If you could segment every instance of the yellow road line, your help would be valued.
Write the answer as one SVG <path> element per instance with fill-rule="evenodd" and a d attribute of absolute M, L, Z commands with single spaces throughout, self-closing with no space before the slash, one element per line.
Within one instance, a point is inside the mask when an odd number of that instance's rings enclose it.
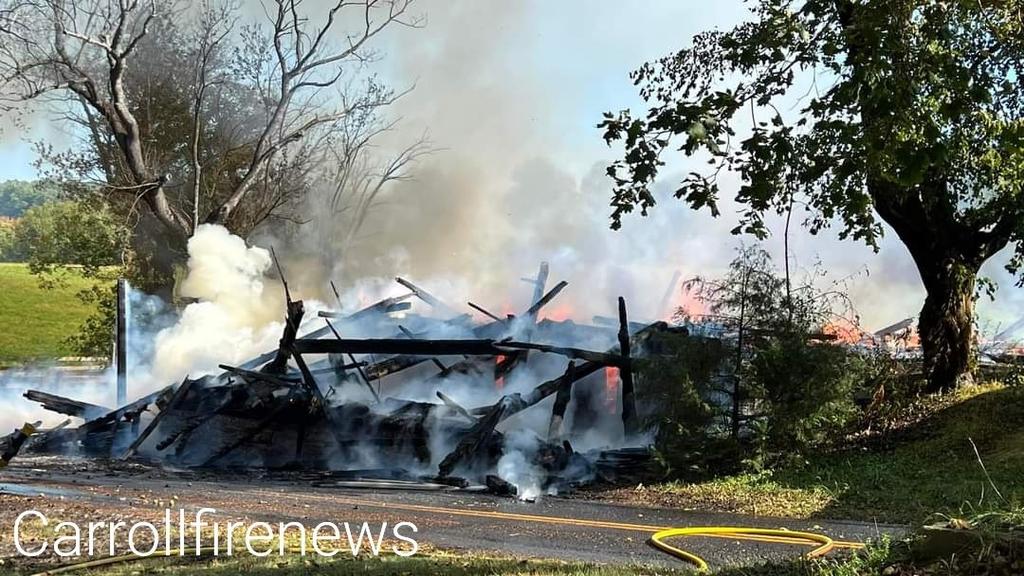
<path fill-rule="evenodd" d="M 582 526 L 586 527 L 652 533 L 668 530 L 675 527 L 570 518 L 492 511 L 422 505 L 403 503 L 389 503 L 339 496 L 334 496 L 305 494 L 301 497 L 292 498 L 306 500 L 312 499 L 352 505 L 447 515 L 530 522 L 568 526 Z M 707 537 L 785 544 L 804 545 L 808 544 L 806 538 L 732 533 L 730 534 L 708 534 Z M 864 544 L 860 542 L 835 540 L 833 546 L 838 548 L 857 549 L 863 548 Z M 280 497 L 290 495 L 274 492 L 264 494 Z"/>

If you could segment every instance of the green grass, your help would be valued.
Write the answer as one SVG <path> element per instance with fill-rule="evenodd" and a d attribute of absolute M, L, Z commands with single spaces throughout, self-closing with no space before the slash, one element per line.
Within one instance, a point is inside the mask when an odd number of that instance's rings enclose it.
<path fill-rule="evenodd" d="M 899 541 L 886 538 L 871 543 L 863 550 L 851 555 L 830 555 L 821 559 L 810 560 L 803 558 L 767 563 L 759 566 L 725 569 L 715 572 L 716 576 L 975 576 L 1020 576 L 1024 571 L 1024 509 L 1012 507 L 966 519 L 947 522 L 942 533 L 916 532 Z"/>
<path fill-rule="evenodd" d="M 990 509 L 1024 502 L 1024 410 L 1024 388 L 989 384 L 962 391 L 917 423 L 901 438 L 885 448 L 861 449 L 813 457 L 803 466 L 764 473 L 735 476 L 697 484 L 664 484 L 649 488 L 677 505 L 789 517 L 831 517 L 905 523 L 922 522 L 935 513 L 950 515 L 970 515 Z M 993 482 L 989 483 L 972 446 L 972 439 Z M 1001 500 L 993 486 L 999 490 L 1006 502 Z"/>
<path fill-rule="evenodd" d="M 77 292 L 91 285 L 91 281 L 72 273 L 68 273 L 62 286 L 51 289 L 41 288 L 36 277 L 32 276 L 25 264 L 0 263 L 0 342 L 0 366 L 17 364 L 60 357 L 69 354 L 62 343 L 93 312 L 93 308 L 83 303 L 75 296 Z"/>
<path fill-rule="evenodd" d="M 310 575 L 333 576 L 403 576 L 407 575 L 466 576 L 630 576 L 682 574 L 682 572 L 660 568 L 599 566 L 588 564 L 550 560 L 530 560 L 473 556 L 461 554 L 432 553 L 406 558 L 387 556 L 355 559 L 339 555 L 332 559 L 313 557 L 286 556 L 262 559 L 249 556 L 222 557 L 218 559 L 203 559 L 155 558 L 77 572 L 83 576 L 131 576 L 141 574 L 150 574 L 164 576 L 191 576 L 198 573 L 207 576 L 235 576 L 239 574 L 250 576 L 303 576 Z"/>

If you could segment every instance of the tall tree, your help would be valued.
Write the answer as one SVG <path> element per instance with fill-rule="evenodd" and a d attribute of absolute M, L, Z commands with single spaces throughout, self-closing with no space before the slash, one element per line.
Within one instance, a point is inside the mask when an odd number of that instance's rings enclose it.
<path fill-rule="evenodd" d="M 318 16 L 306 12 L 296 0 L 274 0 L 264 7 L 269 26 L 238 25 L 237 6 L 204 4 L 197 10 L 185 3 L 132 0 L 11 0 L 0 7 L 0 100 L 10 105 L 32 100 L 46 100 L 81 125 L 93 145 L 94 157 L 85 162 L 64 156 L 66 163 L 101 173 L 105 191 L 120 194 L 125 203 L 146 205 L 147 212 L 178 245 L 203 221 L 248 229 L 282 206 L 290 190 L 310 168 L 309 155 L 355 112 L 385 106 L 398 96 L 372 81 L 361 84 L 356 79 L 365 62 L 372 57 L 369 43 L 390 25 L 415 25 L 418 21 L 405 16 L 413 0 L 337 0 Z"/>
<path fill-rule="evenodd" d="M 807 223 L 814 234 L 838 219 L 841 238 L 861 239 L 877 249 L 882 230 L 878 217 L 888 223 L 910 251 L 927 293 L 918 322 L 930 391 L 949 389 L 970 379 L 975 360 L 973 318 L 976 277 L 982 263 L 1009 244 L 1017 246 L 1008 268 L 1017 273 L 1024 262 L 1024 94 L 1021 84 L 1024 65 L 1024 2 L 1017 0 L 759 0 L 752 5 L 752 19 L 728 31 L 710 31 L 695 36 L 691 47 L 638 69 L 632 76 L 650 107 L 644 116 L 607 113 L 602 124 L 607 142 L 624 141 L 625 157 L 607 168 L 615 182 L 613 227 L 620 227 L 622 215 L 638 207 L 644 212 L 655 203 L 650 188 L 663 164 L 663 152 L 676 145 L 687 156 L 698 155 L 710 162 L 710 171 L 689 173 L 674 193 L 695 209 L 706 208 L 718 216 L 719 174 L 732 171 L 743 178 L 734 198 L 741 207 L 741 220 L 734 233 L 768 234 L 762 216 L 769 211 L 787 213 L 796 203 L 809 209 Z"/>

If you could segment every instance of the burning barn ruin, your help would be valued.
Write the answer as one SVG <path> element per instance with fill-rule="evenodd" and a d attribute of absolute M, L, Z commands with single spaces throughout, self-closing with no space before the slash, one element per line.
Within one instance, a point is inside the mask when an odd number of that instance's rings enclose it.
<path fill-rule="evenodd" d="M 644 353 L 650 334 L 676 329 L 664 323 L 641 325 L 628 321 L 625 299 L 618 300 L 618 319 L 596 325 L 542 319 L 541 311 L 568 285 L 563 281 L 548 288 L 548 265 L 542 264 L 533 284 L 533 304 L 520 313 L 500 316 L 473 302 L 467 305 L 489 318 L 481 324 L 406 279 L 396 279 L 406 292 L 377 302 L 350 315 L 325 310 L 309 315 L 302 301 L 292 299 L 285 281 L 286 320 L 277 348 L 238 365 L 221 364 L 221 373 L 182 380 L 113 409 L 31 389 L 23 395 L 51 411 L 85 420 L 83 424 L 40 431 L 17 444 L 24 452 L 61 453 L 143 460 L 180 467 L 248 468 L 316 470 L 337 478 L 381 478 L 422 481 L 456 486 L 481 485 L 526 497 L 599 479 L 620 480 L 641 474 L 650 462 L 639 422 L 634 391 L 633 357 Z M 415 313 L 414 301 L 429 309 L 429 313 Z"/>

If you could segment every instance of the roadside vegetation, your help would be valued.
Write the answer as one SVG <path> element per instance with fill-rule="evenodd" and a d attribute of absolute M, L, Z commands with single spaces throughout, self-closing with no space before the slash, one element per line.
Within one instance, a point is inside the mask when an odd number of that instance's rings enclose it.
<path fill-rule="evenodd" d="M 1024 572 L 1024 508 L 1015 507 L 962 519 L 949 519 L 926 533 L 915 534 L 903 540 L 884 540 L 870 544 L 865 550 L 850 556 L 811 560 L 800 558 L 785 562 L 768 563 L 760 566 L 715 571 L 716 576 L 985 576 L 1016 576 Z"/>
<path fill-rule="evenodd" d="M 385 554 L 377 558 L 353 558 L 340 555 L 332 559 L 294 556 L 259 558 L 248 556 L 197 559 L 157 558 L 76 572 L 82 576 L 132 576 L 140 574 L 154 574 L 164 576 L 190 576 L 194 574 L 233 576 L 241 574 L 252 576 L 303 576 L 311 574 L 326 576 L 385 576 L 408 575 L 467 576 L 633 576 L 685 574 L 685 570 L 674 570 L 636 566 L 606 566 L 550 560 L 529 560 L 473 554 L 433 552 L 406 558 Z"/>
<path fill-rule="evenodd" d="M 896 523 L 915 523 L 925 521 L 936 514 L 955 515 L 976 513 L 1024 501 L 1024 433 L 1007 424 L 1024 420 L 1024 387 L 995 383 L 962 390 L 946 396 L 925 399 L 902 411 L 903 422 L 893 422 L 892 428 L 875 436 L 850 441 L 848 446 L 826 449 L 780 467 L 737 473 L 693 482 L 672 480 L 636 489 L 615 491 L 628 498 L 652 504 L 794 518 L 825 517 Z"/>
<path fill-rule="evenodd" d="M 723 278 L 691 281 L 701 314 L 682 310 L 679 317 L 699 330 L 714 325 L 722 333 L 711 338 L 670 336 L 655 345 L 663 355 L 653 355 L 640 365 L 639 393 L 646 401 L 658 432 L 655 445 L 662 475 L 643 485 L 613 489 L 601 497 L 665 506 L 795 518 L 827 517 L 891 523 L 919 523 L 936 514 L 969 515 L 1024 502 L 1024 433 L 1008 423 L 1024 421 L 1024 386 L 1020 386 L 1021 373 L 1007 370 L 999 380 L 942 394 L 927 394 L 916 362 L 894 359 L 886 350 L 859 342 L 830 340 L 829 329 L 850 317 L 840 287 L 831 282 L 823 292 L 810 280 L 794 285 L 760 249 L 742 249 Z"/>
<path fill-rule="evenodd" d="M 0 182 L 0 262 L 4 272 L 0 279 L 3 319 L 15 321 L 24 331 L 7 331 L 0 342 L 12 341 L 0 353 L 0 364 L 23 363 L 63 356 L 106 357 L 109 353 L 114 321 L 114 281 L 127 270 L 140 267 L 127 248 L 129 231 L 106 206 L 89 199 L 62 198 L 54 184 L 45 179 L 32 183 L 14 181 Z"/>

